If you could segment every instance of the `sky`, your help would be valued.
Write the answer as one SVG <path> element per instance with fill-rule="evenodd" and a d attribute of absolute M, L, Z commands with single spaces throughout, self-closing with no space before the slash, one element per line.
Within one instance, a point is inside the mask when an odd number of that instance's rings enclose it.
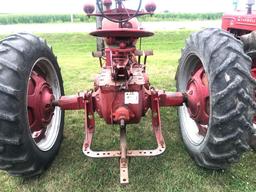
<path fill-rule="evenodd" d="M 0 0 L 0 13 L 82 13 L 82 8 L 85 2 L 88 1 L 95 2 L 95 0 Z M 226 12 L 232 10 L 232 4 L 234 0 L 155 0 L 157 7 L 157 12 L 162 12 L 160 11 L 168 10 L 171 12 Z M 246 5 L 246 0 L 239 0 L 239 9 L 245 9 Z M 139 0 L 127 0 L 130 4 L 134 6 Z M 143 2 L 147 2 L 149 0 L 143 0 Z"/>

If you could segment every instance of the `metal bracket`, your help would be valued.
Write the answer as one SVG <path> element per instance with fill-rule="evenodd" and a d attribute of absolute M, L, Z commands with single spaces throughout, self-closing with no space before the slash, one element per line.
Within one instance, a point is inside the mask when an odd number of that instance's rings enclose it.
<path fill-rule="evenodd" d="M 91 95 L 89 93 L 86 97 L 85 108 L 85 120 L 84 124 L 85 128 L 85 133 L 86 133 L 84 142 L 83 147 L 83 153 L 87 156 L 93 158 L 120 158 L 120 184 L 129 184 L 128 169 L 128 157 L 149 157 L 161 155 L 165 151 L 166 147 L 164 139 L 162 135 L 160 116 L 160 108 L 159 97 L 157 92 L 151 89 L 152 97 L 151 101 L 152 121 L 152 125 L 156 140 L 158 145 L 156 149 L 148 150 L 127 150 L 126 131 L 126 127 L 124 122 L 120 124 L 120 150 L 110 151 L 93 151 L 91 148 L 93 137 L 95 130 L 95 123 L 93 114 L 92 99 Z"/>
<path fill-rule="evenodd" d="M 155 149 L 149 150 L 128 150 L 127 153 L 127 157 L 151 157 L 160 155 L 165 152 L 166 147 L 164 144 L 163 146 L 159 146 Z M 111 151 L 93 151 L 91 148 L 87 147 L 83 147 L 83 153 L 87 156 L 93 158 L 110 158 L 121 157 L 121 153 L 119 150 Z"/>

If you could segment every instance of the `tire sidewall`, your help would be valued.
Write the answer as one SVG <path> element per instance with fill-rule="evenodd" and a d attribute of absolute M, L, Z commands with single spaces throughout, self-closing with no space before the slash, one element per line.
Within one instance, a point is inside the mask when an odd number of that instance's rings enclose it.
<path fill-rule="evenodd" d="M 184 82 L 184 77 L 188 79 L 185 80 L 188 82 L 190 76 L 186 76 L 188 71 L 187 72 L 188 67 L 191 71 L 197 67 L 195 66 L 191 66 L 185 65 L 189 63 L 187 61 L 190 56 L 194 55 L 200 59 L 202 63 L 204 69 L 208 77 L 209 77 L 209 75 L 207 65 L 205 60 L 204 59 L 203 53 L 200 52 L 200 49 L 198 49 L 194 46 L 189 46 L 184 49 L 177 74 L 176 78 L 177 82 L 177 91 L 182 92 L 186 92 L 186 90 L 182 89 L 180 84 L 183 80 Z M 211 130 L 209 128 L 206 135 L 202 142 L 199 144 L 195 144 L 191 142 L 191 138 L 189 137 L 185 127 L 181 124 L 180 126 L 180 130 L 182 137 L 184 143 L 187 148 L 189 153 L 193 155 L 196 155 L 201 153 L 205 147 L 206 144 Z M 211 120 L 211 108 L 210 106 L 209 126 L 210 128 Z M 211 96 L 211 92 L 210 86 L 211 88 L 210 81 L 209 83 L 209 92 Z M 178 113 L 181 113 L 182 108 L 178 107 Z M 181 116 L 179 114 L 179 119 L 181 123 L 182 121 Z M 211 101 L 211 97 L 210 96 L 210 99 Z"/>

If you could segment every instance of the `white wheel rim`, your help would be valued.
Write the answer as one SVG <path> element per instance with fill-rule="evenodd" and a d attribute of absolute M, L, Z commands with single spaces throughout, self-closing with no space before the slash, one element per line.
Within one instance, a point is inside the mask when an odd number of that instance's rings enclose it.
<path fill-rule="evenodd" d="M 57 139 L 59 134 L 61 121 L 62 117 L 61 118 L 62 113 L 61 109 L 59 107 L 55 107 L 54 114 L 52 118 L 50 123 L 47 126 L 45 134 L 45 137 L 43 138 L 38 142 L 36 142 L 33 138 L 31 130 L 31 136 L 34 142 L 38 148 L 42 151 L 49 151 L 54 145 Z M 51 61 L 50 61 L 46 58 L 42 57 L 37 60 L 34 64 L 32 70 L 33 72 L 34 67 L 37 66 L 47 74 L 46 79 L 47 83 L 49 84 L 52 89 L 54 97 L 56 98 L 60 98 L 61 96 L 60 82 L 59 81 L 58 76 L 54 67 Z"/>

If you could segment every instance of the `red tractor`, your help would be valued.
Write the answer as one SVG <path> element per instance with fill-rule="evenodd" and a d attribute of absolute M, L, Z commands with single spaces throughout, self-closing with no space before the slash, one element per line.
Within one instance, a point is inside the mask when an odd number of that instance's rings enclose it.
<path fill-rule="evenodd" d="M 62 140 L 64 123 L 64 110 L 84 110 L 84 127 L 85 137 L 82 149 L 84 155 L 94 158 L 110 158 L 114 157 L 120 159 L 120 181 L 123 185 L 129 182 L 128 173 L 128 157 L 148 157 L 160 155 L 165 151 L 166 147 L 161 128 L 160 108 L 178 106 L 181 135 L 189 153 L 198 165 L 204 167 L 212 169 L 225 169 L 232 163 L 237 162 L 242 154 L 249 148 L 248 142 L 253 132 L 253 120 L 255 108 L 254 97 L 254 79 L 251 75 L 252 63 L 251 59 L 244 51 L 243 43 L 231 34 L 219 29 L 207 29 L 194 33 L 189 37 L 183 50 L 176 75 L 177 85 L 177 92 L 169 92 L 157 89 L 151 85 L 146 71 L 147 67 L 147 57 L 152 55 L 153 51 L 143 51 L 136 47 L 138 41 L 142 38 L 152 36 L 152 32 L 141 29 L 137 17 L 154 13 L 157 4 L 150 2 L 145 6 L 147 12 L 141 10 L 142 0 L 138 0 L 138 6 L 136 10 L 127 9 L 124 0 L 95 0 L 99 12 L 94 14 L 95 5 L 88 3 L 83 7 L 88 16 L 98 16 L 103 18 L 102 27 L 89 34 L 93 36 L 103 38 L 106 48 L 92 54 L 100 60 L 101 70 L 95 80 L 93 89 L 73 96 L 64 96 L 63 84 L 60 69 L 56 59 L 51 49 L 43 39 L 30 34 L 22 33 L 11 35 L 0 42 L 0 168 L 15 176 L 31 177 L 42 173 L 50 164 L 58 152 Z M 126 141 L 126 125 L 137 124 L 149 110 L 152 115 L 152 127 L 157 143 L 157 148 L 146 150 L 129 150 Z M 116 124 L 120 126 L 120 149 L 112 151 L 95 151 L 91 148 L 95 129 L 95 112 L 109 124 Z"/>

